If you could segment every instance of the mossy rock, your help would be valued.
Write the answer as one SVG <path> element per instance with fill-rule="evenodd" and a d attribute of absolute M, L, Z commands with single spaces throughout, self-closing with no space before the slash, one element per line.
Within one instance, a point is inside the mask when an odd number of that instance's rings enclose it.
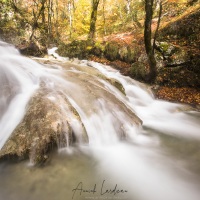
<path fill-rule="evenodd" d="M 52 92 L 50 89 L 42 88 L 32 97 L 30 101 L 25 115 L 22 121 L 16 128 L 1 150 L 0 153 L 0 160 L 8 160 L 12 159 L 17 160 L 28 159 L 34 164 L 44 164 L 49 157 L 50 153 L 55 147 L 62 148 L 77 142 L 79 138 L 76 138 L 75 134 L 74 134 L 70 125 L 70 121 L 71 119 L 67 116 L 63 115 L 62 109 L 58 105 L 58 104 L 52 101 L 48 98 L 48 94 Z M 65 97 L 60 94 L 57 100 L 62 102 L 62 106 L 67 106 L 71 111 L 75 118 L 79 117 Z M 84 143 L 88 143 L 88 139 L 86 131 L 84 126 L 81 122 L 82 130 L 81 141 Z"/>
<path fill-rule="evenodd" d="M 84 40 L 75 40 L 68 44 L 62 44 L 58 46 L 58 50 L 56 51 L 60 54 L 59 55 L 66 57 L 73 58 L 86 59 L 90 55 L 94 45 L 92 41 Z"/>
<path fill-rule="evenodd" d="M 129 46 L 122 46 L 121 48 L 120 46 L 119 53 L 119 58 L 120 60 L 128 63 L 132 63 L 136 61 L 136 57 L 137 53 L 135 49 L 134 49 Z"/>
<path fill-rule="evenodd" d="M 126 58 L 125 62 L 130 63 L 131 63 L 135 62 L 138 54 L 137 50 L 132 48 L 128 46 L 128 50 L 127 59 Z"/>
<path fill-rule="evenodd" d="M 40 57 L 45 55 L 46 53 L 47 55 L 47 48 L 43 46 L 39 45 L 35 42 L 32 42 L 28 43 L 28 42 L 22 45 L 19 45 L 18 47 L 21 54 L 29 56 L 35 56 Z"/>
<path fill-rule="evenodd" d="M 114 42 L 108 42 L 105 47 L 105 51 L 104 54 L 107 59 L 111 61 L 117 60 L 120 59 L 119 51 L 120 47 L 118 43 Z"/>
<path fill-rule="evenodd" d="M 166 41 L 162 42 L 158 42 L 156 43 L 157 47 L 157 49 L 158 47 L 161 53 L 162 53 L 164 57 L 168 57 L 172 55 L 173 54 L 178 50 L 176 46 L 173 45 L 168 42 L 164 42 Z"/>
<path fill-rule="evenodd" d="M 136 62 L 131 65 L 131 69 L 130 74 L 131 72 L 131 77 L 133 77 L 133 78 L 138 80 L 145 81 L 148 74 L 145 63 L 141 62 L 137 61 L 139 62 Z"/>
<path fill-rule="evenodd" d="M 117 80 L 113 78 L 109 78 L 104 75 L 100 73 L 98 73 L 97 76 L 98 77 L 102 79 L 107 81 L 119 90 L 122 94 L 126 95 L 125 90 L 122 84 Z"/>
<path fill-rule="evenodd" d="M 122 46 L 119 50 L 119 54 L 120 60 L 125 61 L 127 60 L 128 50 L 128 46 Z"/>
<path fill-rule="evenodd" d="M 179 65 L 183 65 L 188 62 L 189 62 L 189 58 L 188 54 L 184 49 L 176 48 L 175 52 L 170 56 L 167 59 L 167 65 L 173 65 L 177 66 Z"/>
<path fill-rule="evenodd" d="M 97 43 L 99 42 L 95 43 L 90 52 L 91 54 L 99 57 L 103 57 L 105 49 L 105 47 L 99 43 Z"/>
<path fill-rule="evenodd" d="M 122 84 L 117 80 L 113 78 L 109 78 L 111 79 L 107 79 L 111 84 L 119 90 L 122 94 L 126 95 L 125 90 Z"/>

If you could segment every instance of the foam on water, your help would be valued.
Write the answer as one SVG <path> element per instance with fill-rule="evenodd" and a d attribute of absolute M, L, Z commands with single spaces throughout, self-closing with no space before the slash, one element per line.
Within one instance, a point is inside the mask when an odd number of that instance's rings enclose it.
<path fill-rule="evenodd" d="M 0 131 L 1 129 L 0 136 L 0 150 L 5 142 L 18 124 L 22 119 L 24 115 L 26 106 L 30 98 L 39 85 L 39 77 L 42 71 L 38 70 L 39 66 L 40 65 L 31 60 L 21 56 L 17 50 L 14 47 L 10 46 L 3 42 L 0 42 L 0 61 L 1 59 L 0 66 Z"/>
<path fill-rule="evenodd" d="M 79 132 L 83 132 L 83 124 L 89 138 L 89 146 L 79 144 L 80 151 L 98 161 L 97 171 L 100 172 L 115 183 L 121 183 L 129 192 L 129 196 L 125 199 L 132 200 L 199 200 L 200 194 L 193 172 L 189 171 L 185 166 L 180 163 L 171 155 L 163 149 L 163 145 L 161 140 L 162 135 L 186 141 L 200 140 L 200 136 L 199 132 L 200 128 L 199 118 L 194 119 L 194 115 L 200 115 L 194 111 L 183 112 L 185 106 L 154 99 L 153 95 L 147 86 L 132 79 L 121 75 L 118 71 L 98 63 L 87 61 L 78 61 L 75 63 L 66 62 L 62 65 L 53 61 L 48 64 L 42 66 L 27 58 L 20 56 L 16 49 L 1 42 L 0 47 L 1 58 L 0 69 L 0 149 L 9 136 L 22 119 L 24 115 L 26 106 L 30 98 L 42 82 L 52 91 L 47 98 L 51 101 L 58 104 L 62 111 L 61 116 L 70 118 L 69 123 L 74 133 L 77 137 L 81 137 Z M 98 73 L 102 73 L 105 77 L 114 79 L 121 83 L 125 90 L 126 96 L 107 81 L 105 79 L 101 79 Z M 63 105 L 66 99 L 76 111 L 80 115 L 75 117 L 69 107 Z M 64 61 L 64 59 L 55 54 L 56 47 L 49 51 L 57 60 Z M 143 122 L 143 126 L 138 125 L 139 121 L 135 116 L 134 112 Z M 95 73 L 91 74 L 85 69 L 95 69 Z M 30 193 L 33 200 L 34 194 Z M 48 195 L 46 199 L 52 199 Z M 69 151 L 73 156 L 73 151 Z M 109 195 L 107 198 L 113 199 Z"/>

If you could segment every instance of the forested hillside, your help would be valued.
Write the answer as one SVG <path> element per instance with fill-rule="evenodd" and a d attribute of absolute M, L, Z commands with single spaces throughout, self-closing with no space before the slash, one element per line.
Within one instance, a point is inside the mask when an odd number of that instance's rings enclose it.
<path fill-rule="evenodd" d="M 199 65 L 200 61 L 199 37 L 200 27 L 200 9 L 199 0 L 110 0 L 94 0 L 90 1 L 78 0 L 6 0 L 0 0 L 0 7 L 1 11 L 0 18 L 0 38 L 14 44 L 20 49 L 23 54 L 38 56 L 44 56 L 48 47 L 55 46 L 59 46 L 58 51 L 60 55 L 72 58 L 77 57 L 80 59 L 90 59 L 115 66 L 124 74 L 145 82 L 156 84 L 155 91 L 160 98 L 191 103 L 200 103 L 200 95 L 198 89 L 200 86 L 200 69 Z M 176 88 L 180 88 L 180 91 L 190 91 L 190 100 L 182 96 L 183 92 L 179 92 Z M 173 95 L 171 93 L 169 88 L 175 88 Z M 158 86 L 164 86 L 164 89 L 161 87 L 157 90 Z"/>

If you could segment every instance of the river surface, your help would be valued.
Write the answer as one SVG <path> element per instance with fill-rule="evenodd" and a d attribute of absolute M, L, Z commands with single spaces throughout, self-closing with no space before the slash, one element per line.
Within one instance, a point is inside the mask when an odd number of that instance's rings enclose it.
<path fill-rule="evenodd" d="M 54 54 L 54 58 L 38 59 L 31 59 L 21 56 L 16 49 L 6 43 L 0 42 L 0 150 L 15 128 L 23 118 L 30 98 L 43 82 L 54 91 L 48 97 L 53 101 L 59 101 L 57 93 L 62 92 L 77 111 L 86 130 L 89 138 L 89 145 L 81 144 L 75 146 L 62 148 L 51 153 L 51 158 L 45 166 L 41 167 L 30 166 L 30 161 L 24 161 L 17 163 L 0 163 L 0 200 L 68 200 L 72 199 L 79 200 L 93 199 L 128 200 L 200 200 L 200 113 L 185 105 L 171 103 L 155 99 L 149 87 L 128 77 L 124 77 L 116 70 L 108 66 L 85 60 L 76 60 L 70 61 L 55 54 L 55 49 L 50 50 L 49 54 Z M 70 124 L 77 135 L 80 131 L 78 123 L 72 119 Z M 109 80 L 115 80 L 123 86 L 124 91 L 119 91 Z M 134 121 L 135 113 L 143 122 L 140 127 Z M 63 115 L 68 112 L 63 107 Z"/>

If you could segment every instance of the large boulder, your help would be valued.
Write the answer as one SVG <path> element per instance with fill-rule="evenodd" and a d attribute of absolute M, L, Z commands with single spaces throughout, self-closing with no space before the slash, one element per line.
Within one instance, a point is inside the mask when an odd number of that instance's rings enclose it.
<path fill-rule="evenodd" d="M 200 25 L 199 21 L 200 15 L 200 5 L 196 4 L 193 8 L 188 9 L 188 11 L 184 13 L 180 16 L 174 21 L 170 22 L 164 27 L 159 31 L 158 41 L 161 41 L 156 43 L 156 57 L 159 69 L 158 70 L 157 84 L 168 86 L 183 87 L 191 87 L 200 88 L 200 53 L 199 55 L 200 39 L 199 35 L 200 29 Z M 190 2 L 195 2 L 194 0 Z"/>
<path fill-rule="evenodd" d="M 64 113 L 58 103 L 56 103 L 59 99 L 56 100 L 56 102 L 52 101 L 50 94 L 53 92 L 48 89 L 42 88 L 33 96 L 28 106 L 26 114 L 23 120 L 17 127 L 12 135 L 5 144 L 0 152 L 0 159 L 11 159 L 18 160 L 30 158 L 31 163 L 36 164 L 42 164 L 48 159 L 50 150 L 56 147 L 60 148 L 62 147 L 66 147 L 81 139 L 76 137 L 70 125 L 70 118 L 66 116 L 66 113 Z M 80 120 L 79 116 L 66 99 L 67 98 L 62 97 L 62 94 L 58 94 L 58 96 L 62 101 L 62 106 L 66 106 L 70 111 L 71 115 L 75 119 Z M 84 127 L 81 122 L 83 132 L 82 135 L 81 142 L 88 142 L 88 138 Z"/>
<path fill-rule="evenodd" d="M 74 58 L 85 59 L 91 54 L 91 50 L 93 49 L 94 45 L 92 41 L 86 40 L 75 40 L 68 44 L 60 44 L 57 51 L 59 54 L 60 55 L 64 57 Z"/>
<path fill-rule="evenodd" d="M 24 42 L 24 43 L 18 46 L 20 53 L 27 56 L 33 56 L 40 57 L 45 55 L 46 53 L 47 55 L 47 48 L 38 44 L 35 42 Z"/>
<path fill-rule="evenodd" d="M 120 46 L 119 53 L 119 58 L 120 60 L 128 63 L 132 63 L 136 61 L 137 52 L 136 49 L 134 49 L 129 46 L 122 46 L 121 48 Z"/>
<path fill-rule="evenodd" d="M 112 61 L 120 59 L 119 51 L 120 47 L 118 43 L 113 41 L 109 42 L 108 42 L 105 47 L 105 51 L 104 54 L 107 59 L 111 61 Z"/>
<path fill-rule="evenodd" d="M 162 66 L 167 67 L 174 66 L 186 65 L 190 60 L 190 56 L 188 54 L 187 50 L 186 50 L 183 48 L 178 47 L 178 46 L 171 43 L 164 41 L 166 42 L 156 42 L 156 50 L 157 50 L 155 55 L 158 65 L 158 66 Z M 162 65 L 161 64 L 162 62 Z"/>

